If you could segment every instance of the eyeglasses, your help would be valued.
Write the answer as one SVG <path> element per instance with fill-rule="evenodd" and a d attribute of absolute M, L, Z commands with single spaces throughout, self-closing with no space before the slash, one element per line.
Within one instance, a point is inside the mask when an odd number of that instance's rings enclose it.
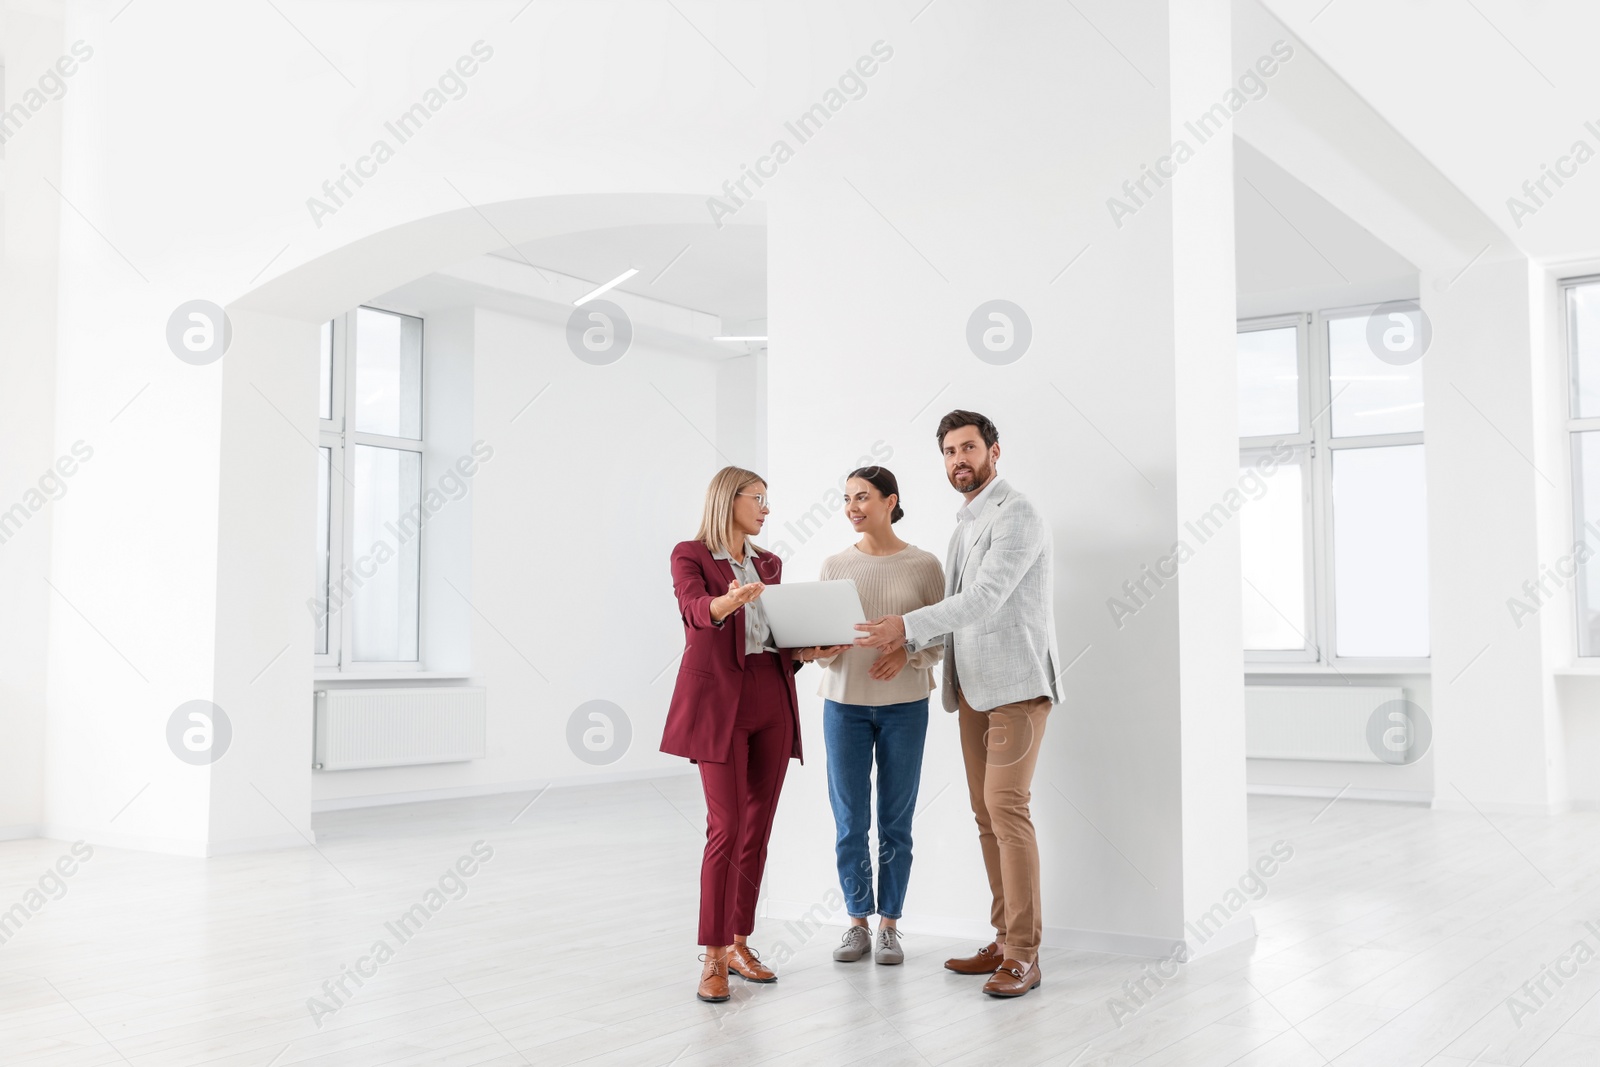
<path fill-rule="evenodd" d="M 769 508 L 770 497 L 766 494 L 752 494 L 738 493 L 737 496 L 754 498 L 756 500 L 759 508 Z"/>

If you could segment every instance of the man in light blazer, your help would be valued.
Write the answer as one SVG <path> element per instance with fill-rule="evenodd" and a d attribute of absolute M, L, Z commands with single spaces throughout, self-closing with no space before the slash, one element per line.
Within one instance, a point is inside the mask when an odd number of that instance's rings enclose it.
<path fill-rule="evenodd" d="M 941 642 L 945 647 L 942 699 L 947 712 L 957 712 L 970 798 L 991 891 L 995 940 L 974 955 L 948 960 L 944 966 L 957 973 L 990 975 L 983 992 L 999 997 L 1020 997 L 1040 984 L 1038 952 L 1041 935 L 1039 857 L 1029 807 L 1032 777 L 1049 709 L 1060 701 L 1053 605 L 1053 548 L 1050 527 L 1030 502 L 995 473 L 1000 453 L 997 431 L 988 417 L 958 409 L 942 418 L 937 434 L 950 484 L 965 497 L 947 555 L 945 600 L 900 616 L 887 616 L 856 627 L 868 634 L 855 642 L 887 652 L 902 646 L 913 652 Z"/>

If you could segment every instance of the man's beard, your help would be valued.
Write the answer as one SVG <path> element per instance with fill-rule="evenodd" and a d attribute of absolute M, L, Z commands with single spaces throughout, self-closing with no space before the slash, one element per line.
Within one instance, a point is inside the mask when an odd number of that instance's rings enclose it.
<path fill-rule="evenodd" d="M 991 475 L 992 466 L 986 457 L 981 466 L 970 466 L 974 478 L 964 487 L 957 479 L 957 471 L 952 471 L 949 477 L 950 484 L 958 491 L 965 493 L 986 484 Z"/>

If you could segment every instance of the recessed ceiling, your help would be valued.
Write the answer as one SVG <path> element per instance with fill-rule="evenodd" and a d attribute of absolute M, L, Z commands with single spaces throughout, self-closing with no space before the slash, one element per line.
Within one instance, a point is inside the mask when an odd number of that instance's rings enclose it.
<path fill-rule="evenodd" d="M 1329 202 L 1246 143 L 1235 138 L 1235 193 L 1236 281 L 1241 315 L 1305 309 L 1307 299 L 1323 306 L 1414 296 L 1418 268 Z"/>
<path fill-rule="evenodd" d="M 1600 255 L 1600 163 L 1592 162 L 1600 135 L 1593 108 L 1598 84 L 1591 51 L 1600 27 L 1600 7 L 1591 0 L 1501 0 L 1460 3 L 1449 0 L 1345 0 L 1333 5 L 1292 0 L 1262 0 L 1263 5 L 1479 208 L 1482 214 L 1529 255 L 1551 259 Z"/>
<path fill-rule="evenodd" d="M 518 262 L 524 261 L 601 285 L 632 267 L 640 271 L 614 290 L 720 316 L 727 327 L 741 329 L 766 322 L 766 228 L 758 225 L 731 225 L 718 229 L 708 221 L 705 225 L 679 224 L 640 225 L 585 231 L 542 238 L 494 254 Z"/>

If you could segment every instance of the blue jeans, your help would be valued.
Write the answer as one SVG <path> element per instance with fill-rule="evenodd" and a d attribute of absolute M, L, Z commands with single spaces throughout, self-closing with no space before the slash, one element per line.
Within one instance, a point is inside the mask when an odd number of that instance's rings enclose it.
<path fill-rule="evenodd" d="M 886 706 L 852 705 L 825 699 L 823 716 L 829 796 L 836 823 L 836 859 L 849 916 L 866 917 L 875 913 L 897 921 L 901 916 L 912 858 L 912 824 L 918 792 L 930 700 L 922 700 Z M 875 903 L 867 834 L 871 821 L 871 777 L 875 751 L 877 764 L 878 854 L 878 895 Z"/>

